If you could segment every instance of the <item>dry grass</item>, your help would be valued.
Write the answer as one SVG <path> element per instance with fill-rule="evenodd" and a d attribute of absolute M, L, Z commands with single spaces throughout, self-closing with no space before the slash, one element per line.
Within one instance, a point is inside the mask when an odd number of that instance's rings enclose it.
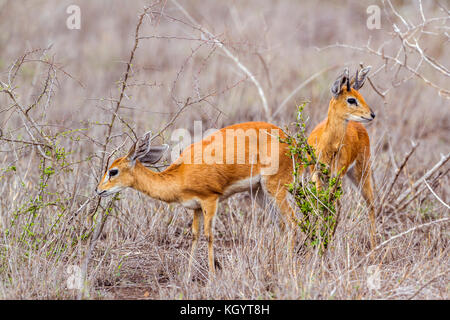
<path fill-rule="evenodd" d="M 372 142 L 374 180 L 378 196 L 376 202 L 380 212 L 378 227 L 380 243 L 389 240 L 369 256 L 367 210 L 360 196 L 348 182 L 345 186 L 342 217 L 331 249 L 323 258 L 312 250 L 302 249 L 291 259 L 287 253 L 286 235 L 281 233 L 271 213 L 256 206 L 247 194 L 236 195 L 221 205 L 215 225 L 216 254 L 220 269 L 214 281 L 208 281 L 206 241 L 200 242 L 193 282 L 185 282 L 191 235 L 190 228 L 192 213 L 180 207 L 154 201 L 132 190 L 121 192 L 120 201 L 98 200 L 93 193 L 110 153 L 117 148 L 120 155 L 130 146 L 130 138 L 151 129 L 157 133 L 183 108 L 187 99 L 195 102 L 184 108 L 162 137 L 171 145 L 170 132 L 177 128 L 193 130 L 193 120 L 202 120 L 204 129 L 221 127 L 237 122 L 267 119 L 255 84 L 216 44 L 205 40 L 184 14 L 170 0 L 154 3 L 141 24 L 139 44 L 132 62 L 124 96 L 116 113 L 126 65 L 135 41 L 136 23 L 147 1 L 79 1 L 82 14 L 82 30 L 67 30 L 65 8 L 74 1 L 0 1 L 0 79 L 5 85 L 0 93 L 0 251 L 0 299 L 68 299 L 77 297 L 79 291 L 67 289 L 68 265 L 82 266 L 91 228 L 88 216 L 107 212 L 108 219 L 101 233 L 88 268 L 90 298 L 223 299 L 449 299 L 449 238 L 447 205 L 449 193 L 448 162 L 426 180 L 435 194 L 423 183 L 398 207 L 395 200 L 449 152 L 449 100 L 440 88 L 448 90 L 449 77 L 424 60 L 416 76 L 391 61 L 384 67 L 385 60 L 365 47 L 370 37 L 370 48 L 378 48 L 383 42 L 393 39 L 382 52 L 405 62 L 413 68 L 421 58 L 411 47 L 403 49 L 395 34 L 391 34 L 393 21 L 404 31 L 405 27 L 386 2 L 382 11 L 381 30 L 367 30 L 366 5 L 356 1 L 254 1 L 216 2 L 193 1 L 182 5 L 202 27 L 216 36 L 251 72 L 263 88 L 274 123 L 284 127 L 295 120 L 296 104 L 308 99 L 307 117 L 309 130 L 325 117 L 330 96 L 329 88 L 339 69 L 348 64 L 354 71 L 361 61 L 379 71 L 370 79 L 384 99 L 368 83 L 361 91 L 377 117 L 367 128 Z M 420 40 L 427 56 L 446 70 L 450 55 L 447 19 L 427 26 Z M 393 1 L 394 8 L 412 24 L 421 24 L 419 1 Z M 448 16 L 438 1 L 424 1 L 423 10 L 425 18 Z M 381 282 L 378 289 L 370 289 L 367 284 L 374 269 L 375 265 Z M 277 113 L 278 108 L 295 89 L 316 72 L 317 77 L 301 88 Z M 402 167 L 405 155 L 411 150 L 411 140 L 419 144 Z M 383 194 L 392 184 L 392 192 L 383 199 Z"/>

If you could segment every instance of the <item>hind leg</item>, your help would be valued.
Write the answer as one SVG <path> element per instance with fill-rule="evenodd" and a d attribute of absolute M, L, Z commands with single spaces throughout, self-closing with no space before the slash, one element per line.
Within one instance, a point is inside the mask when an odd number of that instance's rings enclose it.
<path fill-rule="evenodd" d="M 282 231 L 288 231 L 288 241 L 290 244 L 290 254 L 292 255 L 295 245 L 296 241 L 297 229 L 297 221 L 294 210 L 289 203 L 287 198 L 288 192 L 286 184 L 291 183 L 292 179 L 292 175 L 290 171 L 287 172 L 289 173 L 283 176 L 277 175 L 269 176 L 265 177 L 265 181 L 264 186 L 265 191 L 270 198 L 273 198 L 276 206 L 279 210 L 283 218 L 283 222 L 280 226 Z"/>
<path fill-rule="evenodd" d="M 284 179 L 280 179 L 268 177 L 265 184 L 265 191 L 267 195 L 274 200 L 276 206 L 279 210 L 283 217 L 284 224 L 283 224 L 282 228 L 285 229 L 285 225 L 294 226 L 296 221 L 295 212 L 289 203 L 287 198 L 288 194 L 287 188 L 285 185 L 291 181 Z"/>
<path fill-rule="evenodd" d="M 260 186 L 254 194 L 255 198 L 255 201 L 258 205 L 264 212 L 268 214 L 271 220 L 274 224 L 279 226 L 280 225 L 279 220 L 280 220 L 276 209 L 276 204 L 273 204 L 272 201 L 268 201 L 273 197 L 269 195 L 265 189 L 261 186 Z M 284 222 L 280 227 L 284 228 Z"/>

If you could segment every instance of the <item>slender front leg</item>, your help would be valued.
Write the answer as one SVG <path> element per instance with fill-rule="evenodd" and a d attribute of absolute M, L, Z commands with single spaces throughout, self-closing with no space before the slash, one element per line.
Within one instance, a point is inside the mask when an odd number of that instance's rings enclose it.
<path fill-rule="evenodd" d="M 195 209 L 194 211 L 194 215 L 192 225 L 192 229 L 193 237 L 191 251 L 189 262 L 187 278 L 189 281 L 191 278 L 192 267 L 193 261 L 197 247 L 199 235 L 200 226 L 202 217 L 202 210 L 200 209 Z"/>
<path fill-rule="evenodd" d="M 202 207 L 204 218 L 204 232 L 208 242 L 208 254 L 209 270 L 211 275 L 215 274 L 214 256 L 213 241 L 214 243 L 213 230 L 213 221 L 217 208 L 218 198 L 212 198 L 202 201 L 201 205 Z"/>

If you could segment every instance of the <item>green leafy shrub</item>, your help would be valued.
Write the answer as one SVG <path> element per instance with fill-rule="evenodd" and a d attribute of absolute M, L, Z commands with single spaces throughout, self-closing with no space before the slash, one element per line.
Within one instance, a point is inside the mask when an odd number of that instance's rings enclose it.
<path fill-rule="evenodd" d="M 294 196 L 296 204 L 302 213 L 302 218 L 297 222 L 299 227 L 307 236 L 306 243 L 307 245 L 318 249 L 322 253 L 326 250 L 331 241 L 337 226 L 339 217 L 338 202 L 342 194 L 341 181 L 341 176 L 340 171 L 336 176 L 332 176 L 330 168 L 325 164 L 318 161 L 314 149 L 309 145 L 307 141 L 305 120 L 302 113 L 307 103 L 304 103 L 299 106 L 298 105 L 296 127 L 298 131 L 294 134 L 287 133 L 287 138 L 281 141 L 289 145 L 289 156 L 294 159 L 293 182 L 287 186 L 290 193 Z M 314 168 L 321 182 L 321 187 L 318 189 L 315 183 L 303 175 L 307 167 Z"/>

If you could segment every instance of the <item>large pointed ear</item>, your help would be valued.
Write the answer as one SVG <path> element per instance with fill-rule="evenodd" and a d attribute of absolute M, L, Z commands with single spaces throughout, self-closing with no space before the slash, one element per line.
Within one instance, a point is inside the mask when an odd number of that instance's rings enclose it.
<path fill-rule="evenodd" d="M 141 156 L 146 154 L 149 150 L 152 137 L 152 133 L 153 132 L 149 131 L 145 133 L 143 137 L 139 138 L 132 146 L 129 151 L 127 155 L 127 159 L 129 160 L 132 166 L 134 166 L 136 160 Z"/>
<path fill-rule="evenodd" d="M 331 88 L 331 91 L 334 97 L 337 98 L 342 91 L 344 84 L 347 85 L 347 89 L 349 92 L 350 88 L 350 85 L 349 72 L 348 68 L 345 68 L 342 74 L 337 77 Z"/>
<path fill-rule="evenodd" d="M 146 165 L 151 165 L 159 161 L 165 153 L 170 147 L 166 144 L 158 146 L 151 145 L 152 139 L 153 137 L 151 131 L 148 131 L 143 137 L 139 138 L 135 144 L 131 147 L 128 153 L 127 157 L 133 167 L 137 159 L 143 164 Z"/>
<path fill-rule="evenodd" d="M 154 146 L 150 146 L 150 150 L 144 155 L 138 158 L 139 161 L 144 165 L 149 166 L 147 165 L 152 165 L 158 162 L 166 153 L 169 148 L 168 144 L 164 144 L 162 145 Z"/>
<path fill-rule="evenodd" d="M 371 66 L 367 66 L 359 71 L 360 72 L 356 71 L 356 75 L 355 76 L 353 80 L 352 78 L 353 88 L 356 90 L 358 90 L 363 86 L 366 79 L 367 75 L 371 69 Z"/>

